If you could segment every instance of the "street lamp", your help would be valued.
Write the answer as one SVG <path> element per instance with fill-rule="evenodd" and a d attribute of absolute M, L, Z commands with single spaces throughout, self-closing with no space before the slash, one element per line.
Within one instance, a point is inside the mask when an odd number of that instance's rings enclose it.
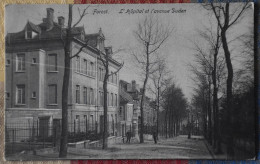
<path fill-rule="evenodd" d="M 192 138 L 191 137 L 191 127 L 190 118 L 191 110 L 189 107 L 188 112 L 188 139 Z"/>

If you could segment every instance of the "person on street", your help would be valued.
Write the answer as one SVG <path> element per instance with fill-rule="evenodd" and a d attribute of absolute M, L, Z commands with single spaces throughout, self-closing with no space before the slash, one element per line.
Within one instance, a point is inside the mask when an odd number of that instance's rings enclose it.
<path fill-rule="evenodd" d="M 130 143 L 131 136 L 131 132 L 129 130 L 126 134 L 127 138 L 127 142 L 125 143 Z"/>
<path fill-rule="evenodd" d="M 154 129 L 152 136 L 153 134 L 154 143 L 157 144 L 157 133 Z"/>

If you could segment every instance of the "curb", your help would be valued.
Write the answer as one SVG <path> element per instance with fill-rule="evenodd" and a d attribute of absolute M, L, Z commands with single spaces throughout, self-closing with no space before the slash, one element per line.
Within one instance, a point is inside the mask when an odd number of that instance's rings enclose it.
<path fill-rule="evenodd" d="M 203 140 L 203 141 L 206 146 L 208 151 L 212 157 L 213 160 L 216 160 L 216 157 L 214 153 L 209 147 L 209 146 L 205 140 Z"/>

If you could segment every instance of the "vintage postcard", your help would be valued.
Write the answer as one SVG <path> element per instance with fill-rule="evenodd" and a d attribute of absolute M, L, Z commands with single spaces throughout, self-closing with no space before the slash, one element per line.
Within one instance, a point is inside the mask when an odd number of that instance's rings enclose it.
<path fill-rule="evenodd" d="M 237 3 L 172 4 L 117 4 L 53 5 L 11 4 L 5 6 L 5 155 L 5 160 L 38 160 L 81 159 L 228 159 L 237 160 L 254 159 L 256 152 L 255 142 L 256 134 L 254 60 L 254 3 Z"/>

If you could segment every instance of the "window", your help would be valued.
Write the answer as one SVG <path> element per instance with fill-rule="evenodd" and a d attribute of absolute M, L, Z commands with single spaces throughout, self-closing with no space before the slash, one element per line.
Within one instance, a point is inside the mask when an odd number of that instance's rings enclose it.
<path fill-rule="evenodd" d="M 75 123 L 76 127 L 75 127 L 77 132 L 80 132 L 80 115 L 76 115 Z"/>
<path fill-rule="evenodd" d="M 117 94 L 115 94 L 115 105 L 117 108 Z"/>
<path fill-rule="evenodd" d="M 25 54 L 17 54 L 17 71 L 24 71 L 25 69 Z"/>
<path fill-rule="evenodd" d="M 100 105 L 104 106 L 102 105 L 104 105 L 104 94 L 101 90 L 100 93 Z"/>
<path fill-rule="evenodd" d="M 81 40 L 84 41 L 85 41 L 85 36 L 83 32 L 82 31 L 80 38 L 81 36 Z"/>
<path fill-rule="evenodd" d="M 10 63 L 10 59 L 7 59 L 6 62 L 6 66 L 9 66 L 11 62 Z"/>
<path fill-rule="evenodd" d="M 32 39 L 32 31 L 26 31 L 26 39 Z"/>
<path fill-rule="evenodd" d="M 90 104 L 93 105 L 94 105 L 94 92 L 93 88 L 90 88 Z"/>
<path fill-rule="evenodd" d="M 94 119 L 93 115 L 90 115 L 91 128 L 91 130 L 94 130 L 95 125 L 94 124 Z"/>
<path fill-rule="evenodd" d="M 101 77 L 102 82 L 104 79 L 104 70 L 105 69 L 101 68 L 101 76 L 100 74 Z"/>
<path fill-rule="evenodd" d="M 102 93 L 103 92 L 99 91 L 99 105 L 102 105 Z"/>
<path fill-rule="evenodd" d="M 117 73 L 115 73 L 115 78 L 114 83 L 117 84 Z"/>
<path fill-rule="evenodd" d="M 25 104 L 25 85 L 17 85 L 17 93 L 16 91 L 17 97 L 16 95 L 17 102 L 16 100 L 17 104 Z"/>
<path fill-rule="evenodd" d="M 111 104 L 109 105 L 113 106 L 113 93 L 111 93 Z"/>
<path fill-rule="evenodd" d="M 52 72 L 56 72 L 57 70 L 57 54 L 49 54 L 48 57 L 49 70 L 47 71 Z"/>
<path fill-rule="evenodd" d="M 49 99 L 49 104 L 57 104 L 57 85 L 56 84 L 52 84 L 48 86 L 48 90 L 49 96 L 48 95 Z"/>
<path fill-rule="evenodd" d="M 80 57 L 78 55 L 76 58 L 76 71 L 79 72 L 80 72 Z"/>
<path fill-rule="evenodd" d="M 32 98 L 36 98 L 36 92 L 32 92 Z"/>
<path fill-rule="evenodd" d="M 6 92 L 6 99 L 10 98 L 10 93 L 8 92 Z"/>
<path fill-rule="evenodd" d="M 102 80 L 102 70 L 103 69 L 99 68 L 99 80 Z"/>
<path fill-rule="evenodd" d="M 87 104 L 87 87 L 84 87 L 83 92 L 84 105 L 85 104 Z"/>
<path fill-rule="evenodd" d="M 111 73 L 111 81 L 113 84 L 114 80 L 114 75 L 112 71 Z"/>
<path fill-rule="evenodd" d="M 91 67 L 91 76 L 95 76 L 94 71 L 94 63 L 92 62 L 90 63 Z"/>
<path fill-rule="evenodd" d="M 87 75 L 88 73 L 88 67 L 87 60 L 85 59 L 83 60 L 83 64 L 84 72 L 83 73 Z"/>
<path fill-rule="evenodd" d="M 36 64 L 36 58 L 32 58 L 32 64 Z"/>
<path fill-rule="evenodd" d="M 85 132 L 87 132 L 88 128 L 88 120 L 87 115 L 84 115 L 85 125 Z"/>
<path fill-rule="evenodd" d="M 76 85 L 76 103 L 80 104 L 80 86 L 78 85 Z"/>

